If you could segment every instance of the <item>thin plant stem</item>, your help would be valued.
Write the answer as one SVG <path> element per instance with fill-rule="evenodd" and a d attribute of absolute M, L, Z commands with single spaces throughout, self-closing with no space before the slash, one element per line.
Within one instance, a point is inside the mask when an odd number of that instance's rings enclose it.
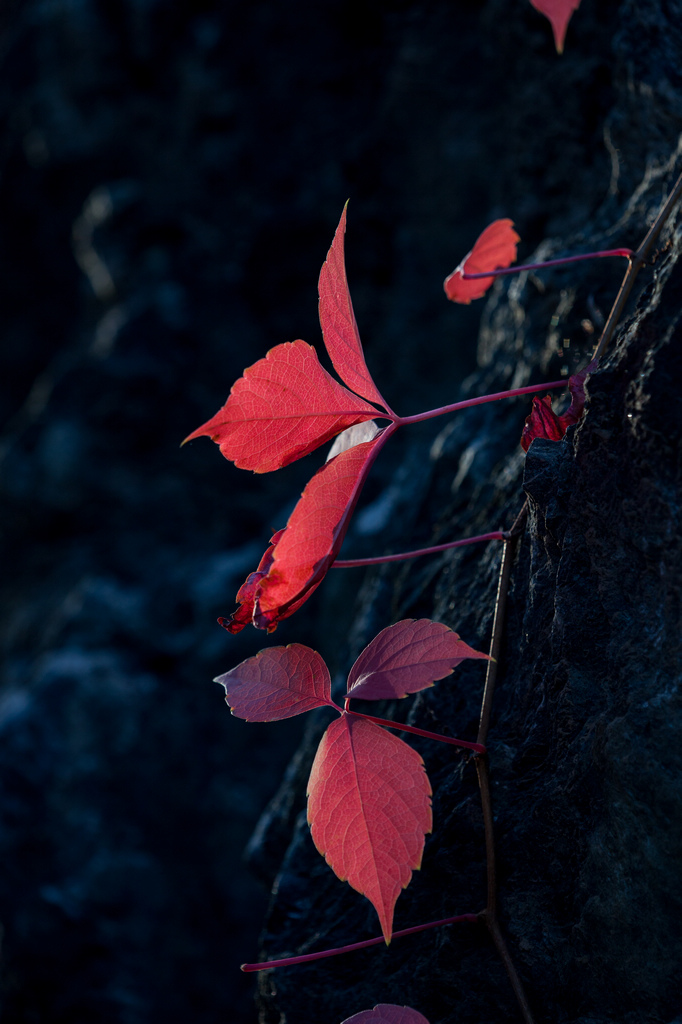
<path fill-rule="evenodd" d="M 477 397 L 465 400 L 407 417 L 398 417 L 394 422 L 399 426 L 420 422 L 453 412 L 478 405 L 513 397 L 530 394 L 549 389 L 566 387 L 567 381 L 562 380 L 533 385 Z"/>
<path fill-rule="evenodd" d="M 519 1005 L 525 1024 L 535 1024 L 528 1002 L 523 985 L 514 965 L 505 939 L 497 919 L 483 912 L 482 918 L 487 926 L 497 950 L 506 970 Z"/>
<path fill-rule="evenodd" d="M 648 254 L 661 231 L 672 210 L 682 194 L 682 174 L 681 174 L 642 242 L 633 255 L 622 282 L 617 296 L 609 315 L 593 357 L 596 360 L 600 359 L 610 342 L 638 274 L 645 262 Z"/>
<path fill-rule="evenodd" d="M 551 267 L 561 266 L 577 262 L 596 258 L 615 257 L 622 257 L 630 259 L 634 256 L 633 251 L 627 248 L 619 248 L 615 249 L 599 251 L 540 262 L 523 265 L 518 265 L 507 268 L 500 268 L 490 271 L 470 274 L 462 271 L 460 276 L 465 280 L 473 280 L 514 274 L 526 271 L 540 270 Z"/>
<path fill-rule="evenodd" d="M 504 540 L 507 535 L 504 531 L 494 531 L 489 533 L 446 543 L 430 547 L 389 555 L 347 560 L 338 559 L 333 563 L 332 568 L 347 568 L 374 565 L 411 559 L 425 555 L 436 554 L 454 548 L 480 542 L 486 542 L 494 540 Z"/>
<path fill-rule="evenodd" d="M 371 947 L 385 942 L 384 935 L 378 937 L 354 943 L 344 946 L 309 954 L 252 964 L 248 963 L 241 965 L 241 971 L 250 972 L 300 964 Z M 392 939 L 399 938 L 414 934 L 436 927 L 463 922 L 476 924 L 482 920 L 484 912 L 477 914 L 465 914 L 430 922 L 393 932 Z"/>
<path fill-rule="evenodd" d="M 490 651 L 490 660 L 487 665 L 486 679 L 481 709 L 477 742 L 485 745 L 489 726 L 498 668 L 498 663 L 504 627 L 507 595 L 517 536 L 520 523 L 525 523 L 528 505 L 524 504 L 522 510 L 504 542 L 502 559 L 496 597 Z"/>
<path fill-rule="evenodd" d="M 490 793 L 489 771 L 488 760 L 486 756 L 476 758 L 476 768 L 480 792 L 483 816 L 486 854 L 487 897 L 486 915 L 486 924 L 489 917 L 496 920 L 497 902 L 496 859 L 495 853 L 492 805 Z"/>
<path fill-rule="evenodd" d="M 458 746 L 459 747 L 471 750 L 478 754 L 485 754 L 486 750 L 485 746 L 477 742 L 466 741 L 451 737 L 447 737 L 441 734 L 434 733 L 417 727 L 357 712 L 346 710 L 347 714 L 368 720 L 378 725 L 393 729 L 409 732 L 430 739 Z"/>
<path fill-rule="evenodd" d="M 533 1019 L 521 980 L 515 968 L 497 918 L 497 886 L 494 823 L 490 786 L 488 758 L 484 755 L 475 757 L 480 792 L 485 834 L 487 889 L 487 906 L 481 917 L 486 924 L 506 970 L 519 1005 L 525 1024 L 534 1024 Z M 527 518 L 527 502 L 525 502 L 504 542 L 496 595 L 490 651 L 491 659 L 488 663 L 479 725 L 478 742 L 485 745 L 488 733 L 502 640 L 505 626 L 507 598 L 511 573 L 517 541 Z"/>

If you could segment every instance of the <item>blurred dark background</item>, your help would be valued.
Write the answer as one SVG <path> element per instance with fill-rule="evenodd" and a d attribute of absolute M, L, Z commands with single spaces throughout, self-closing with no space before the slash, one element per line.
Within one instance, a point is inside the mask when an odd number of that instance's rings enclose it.
<path fill-rule="evenodd" d="M 557 59 L 548 22 L 522 0 L 172 0 L 6 0 L 0 12 L 0 521 L 2 674 L 0 684 L 0 923 L 2 927 L 0 1010 L 3 1022 L 253 1022 L 252 983 L 237 967 L 252 958 L 268 895 L 242 864 L 242 850 L 301 733 L 298 721 L 258 727 L 232 719 L 212 678 L 268 643 L 308 642 L 330 659 L 343 642 L 357 581 L 335 579 L 269 639 L 249 629 L 233 639 L 214 623 L 234 606 L 234 595 L 322 457 L 318 454 L 265 478 L 234 470 L 207 440 L 179 449 L 181 439 L 216 411 L 241 371 L 275 344 L 300 337 L 319 345 L 316 281 L 345 200 L 350 198 L 346 251 L 351 290 L 370 368 L 393 407 L 404 415 L 457 399 L 458 385 L 474 368 L 480 305 L 458 309 L 445 302 L 441 283 L 492 217 L 512 216 L 523 239 L 522 258 L 552 232 L 572 233 L 608 194 L 612 163 L 602 121 L 612 99 L 611 50 L 616 4 L 586 1 L 570 27 L 565 56 Z M 368 484 L 366 502 L 375 501 L 401 461 L 409 467 L 414 433 L 386 451 Z M 347 549 L 369 553 L 378 543 L 370 520 L 349 536 Z M 623 165 L 621 183 L 626 193 L 642 169 Z"/>

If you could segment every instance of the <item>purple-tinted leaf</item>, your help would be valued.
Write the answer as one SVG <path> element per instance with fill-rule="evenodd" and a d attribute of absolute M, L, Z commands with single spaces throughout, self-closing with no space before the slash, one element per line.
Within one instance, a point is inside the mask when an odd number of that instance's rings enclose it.
<path fill-rule="evenodd" d="M 451 673 L 455 667 L 467 658 L 488 659 L 488 655 L 473 650 L 453 631 L 443 624 L 427 619 L 406 619 L 382 630 L 361 654 L 353 666 L 348 679 L 347 696 L 373 700 L 404 697 L 430 686 Z"/>
<path fill-rule="evenodd" d="M 317 652 L 300 644 L 292 644 L 285 647 L 267 648 L 214 680 L 226 689 L 226 700 L 235 716 L 251 721 L 267 722 L 284 719 L 324 705 L 335 706 L 331 700 L 331 680 L 326 664 Z"/>
<path fill-rule="evenodd" d="M 378 1004 L 371 1010 L 362 1011 L 345 1020 L 341 1024 L 429 1024 L 426 1018 L 419 1012 L 409 1007 L 392 1004 Z"/>

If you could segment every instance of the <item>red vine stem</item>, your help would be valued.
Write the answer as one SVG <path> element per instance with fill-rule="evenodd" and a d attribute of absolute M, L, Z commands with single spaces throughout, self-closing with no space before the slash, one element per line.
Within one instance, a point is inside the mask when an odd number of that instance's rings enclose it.
<path fill-rule="evenodd" d="M 251 964 L 247 963 L 241 965 L 241 971 L 250 972 L 285 966 L 289 966 L 325 958 L 382 944 L 385 940 L 383 935 L 378 937 L 354 943 L 344 946 L 303 955 Z M 393 939 L 415 934 L 428 929 L 461 922 L 478 923 L 481 918 L 481 914 L 464 914 L 418 925 L 393 932 Z"/>
<path fill-rule="evenodd" d="M 426 555 L 439 553 L 450 549 L 475 543 L 496 540 L 503 540 L 508 535 L 503 531 L 494 531 L 485 534 L 446 543 L 430 547 L 389 555 L 347 560 L 338 559 L 332 564 L 332 568 L 346 568 L 366 566 L 406 560 Z"/>
<path fill-rule="evenodd" d="M 393 421 L 399 426 L 420 422 L 463 409 L 507 398 L 536 393 L 543 390 L 564 387 L 568 384 L 566 380 L 562 380 L 542 384 L 532 385 L 468 399 L 421 413 L 406 417 L 398 417 Z"/>
<path fill-rule="evenodd" d="M 465 741 L 457 738 L 449 737 L 435 733 L 413 726 L 348 710 L 345 710 L 347 714 L 366 719 L 378 725 L 393 729 L 405 731 L 434 740 L 455 745 L 462 748 L 472 750 L 478 754 L 486 754 L 486 746 L 476 742 Z"/>

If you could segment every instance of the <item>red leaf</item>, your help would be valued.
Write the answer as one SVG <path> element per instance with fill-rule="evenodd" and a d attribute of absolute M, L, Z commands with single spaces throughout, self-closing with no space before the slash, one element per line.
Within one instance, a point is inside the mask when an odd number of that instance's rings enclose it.
<path fill-rule="evenodd" d="M 238 467 L 261 473 L 278 469 L 306 455 L 348 427 L 380 415 L 377 409 L 336 382 L 321 365 L 314 348 L 301 340 L 275 346 L 260 360 L 245 370 L 244 375 L 233 386 L 227 401 L 214 417 L 187 437 L 183 443 L 200 436 L 209 436 L 218 444 L 223 455 Z"/>
<path fill-rule="evenodd" d="M 561 423 L 560 418 L 552 411 L 552 395 L 547 395 L 542 398 L 534 397 L 531 412 L 526 419 L 522 433 L 521 446 L 526 452 L 534 439 L 538 437 L 554 440 L 560 440 L 564 435 L 566 429 Z"/>
<path fill-rule="evenodd" d="M 273 553 L 272 566 L 256 588 L 253 621 L 258 628 L 273 629 L 280 620 L 289 616 L 311 595 L 313 589 L 320 583 L 339 551 L 362 487 L 382 438 L 382 433 L 372 441 L 349 448 L 321 467 L 306 486 Z"/>
<path fill-rule="evenodd" d="M 248 721 L 268 722 L 288 718 L 323 705 L 335 706 L 331 699 L 331 680 L 326 664 L 317 652 L 300 644 L 292 644 L 285 647 L 267 648 L 214 680 L 226 689 L 226 700 L 234 715 Z"/>
<path fill-rule="evenodd" d="M 571 376 L 568 382 L 568 387 L 571 398 L 571 404 L 565 413 L 561 415 L 560 421 L 564 429 L 580 420 L 583 414 L 586 397 L 585 392 L 585 383 L 587 376 L 596 370 L 599 364 L 597 359 L 593 359 L 583 370 Z"/>
<path fill-rule="evenodd" d="M 467 305 L 474 299 L 482 297 L 494 281 L 494 277 L 488 277 L 475 280 L 464 280 L 462 273 L 474 274 L 508 267 L 517 259 L 517 244 L 521 239 L 513 229 L 513 222 L 509 219 L 500 219 L 491 223 L 482 233 L 476 241 L 473 248 L 465 257 L 454 271 L 445 279 L 444 288 L 447 296 L 450 300 Z"/>
<path fill-rule="evenodd" d="M 233 634 L 237 634 L 252 621 L 255 599 L 260 582 L 267 574 L 273 562 L 275 547 L 283 535 L 284 530 L 279 530 L 273 536 L 270 543 L 259 564 L 257 570 L 249 575 L 237 594 L 236 601 L 240 606 L 228 619 L 222 618 L 218 619 L 219 624 Z"/>
<path fill-rule="evenodd" d="M 573 13 L 579 6 L 581 0 L 530 0 L 533 7 L 548 18 L 551 23 L 557 52 L 562 54 L 564 46 L 564 42 L 568 24 Z"/>
<path fill-rule="evenodd" d="M 391 939 L 394 907 L 401 890 L 409 883 L 412 871 L 420 867 L 425 835 L 432 827 L 430 788 L 421 757 L 406 743 L 365 719 L 344 714 L 330 725 L 322 739 L 313 764 L 308 785 L 308 818 L 314 843 L 336 874 L 369 899 L 377 911 L 386 943 Z"/>
<path fill-rule="evenodd" d="M 471 648 L 453 631 L 443 624 L 427 619 L 406 619 L 382 630 L 359 656 L 352 668 L 348 680 L 348 697 L 375 700 L 390 698 L 401 698 L 430 686 L 436 681 L 447 676 L 464 660 L 470 658 L 489 660 L 488 656 Z"/>
<path fill-rule="evenodd" d="M 345 1020 L 341 1024 L 429 1024 L 426 1018 L 419 1012 L 409 1007 L 392 1004 L 378 1004 L 371 1010 L 362 1011 Z"/>
<path fill-rule="evenodd" d="M 344 254 L 344 238 L 346 223 L 346 204 L 325 262 L 322 267 L 318 283 L 319 297 L 319 315 L 325 345 L 337 373 L 347 386 L 361 396 L 386 408 L 386 404 L 367 369 L 347 282 Z"/>
<path fill-rule="evenodd" d="M 526 452 L 534 438 L 539 437 L 555 440 L 561 440 L 569 426 L 578 422 L 583 415 L 585 402 L 585 378 L 598 367 L 598 360 L 593 359 L 584 369 L 568 378 L 568 387 L 572 402 L 566 412 L 558 417 L 551 408 L 552 397 L 548 395 L 541 399 L 534 397 L 531 413 L 526 419 L 521 438 L 521 446 Z"/>

